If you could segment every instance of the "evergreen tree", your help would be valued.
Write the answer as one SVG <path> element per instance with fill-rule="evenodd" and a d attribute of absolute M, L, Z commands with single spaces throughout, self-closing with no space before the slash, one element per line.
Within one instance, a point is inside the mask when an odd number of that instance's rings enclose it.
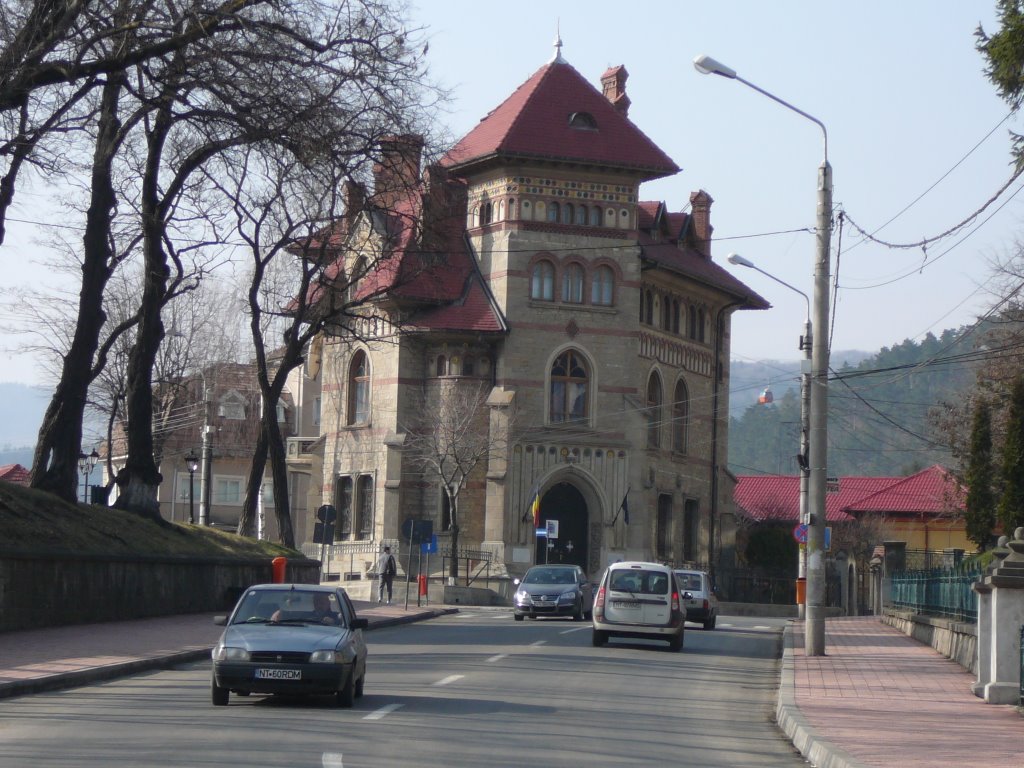
<path fill-rule="evenodd" d="M 965 502 L 966 535 L 981 549 L 985 549 L 990 542 L 995 523 L 995 497 L 993 486 L 992 441 L 991 411 L 987 402 L 980 399 L 975 408 L 972 425 L 970 445 L 965 477 L 968 490 Z"/>
<path fill-rule="evenodd" d="M 1005 443 L 1003 447 L 1003 455 L 1001 479 L 1003 488 L 998 509 L 999 520 L 1006 535 L 1010 535 L 1018 527 L 1024 525 L 1024 376 L 1018 376 L 1013 384 L 1007 418 Z"/>

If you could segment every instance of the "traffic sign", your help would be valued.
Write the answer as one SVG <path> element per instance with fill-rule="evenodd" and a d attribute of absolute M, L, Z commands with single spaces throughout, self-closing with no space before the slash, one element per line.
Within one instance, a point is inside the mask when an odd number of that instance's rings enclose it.
<path fill-rule="evenodd" d="M 549 540 L 558 538 L 559 526 L 559 520 L 555 519 L 550 519 L 546 521 L 546 535 Z"/>
<path fill-rule="evenodd" d="M 808 524 L 797 524 L 793 530 L 793 538 L 800 544 L 806 544 L 808 537 Z"/>

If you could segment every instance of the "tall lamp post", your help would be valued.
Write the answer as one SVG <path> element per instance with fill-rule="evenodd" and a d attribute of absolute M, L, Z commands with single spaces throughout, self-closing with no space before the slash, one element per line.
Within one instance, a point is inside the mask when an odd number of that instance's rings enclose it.
<path fill-rule="evenodd" d="M 99 455 L 95 448 L 87 456 L 84 452 L 80 452 L 78 463 L 79 469 L 83 476 L 83 503 L 89 503 L 88 483 L 89 477 L 99 459 Z"/>
<path fill-rule="evenodd" d="M 194 449 L 190 449 L 189 453 L 184 456 L 184 460 L 186 464 L 189 474 L 189 523 L 193 525 L 195 521 L 194 514 L 194 475 L 199 465 L 199 458 L 195 453 Z"/>
<path fill-rule="evenodd" d="M 825 656 L 825 629 L 824 614 L 825 592 L 825 505 L 827 470 L 827 381 L 829 354 L 825 332 L 829 325 L 828 294 L 830 270 L 830 239 L 832 196 L 832 172 L 827 153 L 827 130 L 821 121 L 771 93 L 738 76 L 736 71 L 708 56 L 702 55 L 694 58 L 694 66 L 701 74 L 713 74 L 738 81 L 816 124 L 823 131 L 824 157 L 818 171 L 816 225 L 816 242 L 812 320 L 819 333 L 812 343 L 810 383 L 808 469 L 808 528 L 806 577 L 807 581 L 807 598 L 805 614 L 805 654 L 809 656 Z"/>
<path fill-rule="evenodd" d="M 800 337 L 799 348 L 805 355 L 801 365 L 801 382 L 800 393 L 801 397 L 800 446 L 797 459 L 800 470 L 799 497 L 799 517 L 801 523 L 806 523 L 808 514 L 808 500 L 809 466 L 808 459 L 809 437 L 810 391 L 809 383 L 812 362 L 811 358 L 813 338 L 810 301 L 807 294 L 772 274 L 758 267 L 747 259 L 735 253 L 728 255 L 729 263 L 753 269 L 774 281 L 801 295 L 805 299 L 806 309 L 804 334 Z M 798 578 L 806 578 L 806 545 L 798 561 Z M 798 604 L 798 618 L 805 618 L 805 604 Z"/>

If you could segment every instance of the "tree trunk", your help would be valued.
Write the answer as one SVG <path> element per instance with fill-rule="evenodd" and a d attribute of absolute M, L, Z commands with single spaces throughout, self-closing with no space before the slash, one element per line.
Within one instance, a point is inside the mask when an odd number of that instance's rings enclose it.
<path fill-rule="evenodd" d="M 256 515 L 268 451 L 268 436 L 263 423 L 263 418 L 261 414 L 261 423 L 253 453 L 246 485 L 246 491 L 236 531 L 238 535 L 253 538 L 257 536 Z"/>
<path fill-rule="evenodd" d="M 449 566 L 449 574 L 457 583 L 458 573 L 458 543 L 459 531 L 457 506 L 458 500 L 458 495 L 449 493 L 449 497 L 451 513 L 451 550 L 452 554 Z"/>
<path fill-rule="evenodd" d="M 117 203 L 112 181 L 112 163 L 121 139 L 119 135 L 121 124 L 118 114 L 118 104 L 124 80 L 124 73 L 116 73 L 110 77 L 103 90 L 91 176 L 91 196 L 83 239 L 82 285 L 79 297 L 78 317 L 72 342 L 63 362 L 61 376 L 40 427 L 32 468 L 31 486 L 73 502 L 77 499 L 78 476 L 78 456 L 81 449 L 82 425 L 89 387 L 98 372 L 93 370 L 95 356 L 106 317 L 103 310 L 104 290 L 111 275 L 114 256 L 110 243 L 111 216 Z"/>

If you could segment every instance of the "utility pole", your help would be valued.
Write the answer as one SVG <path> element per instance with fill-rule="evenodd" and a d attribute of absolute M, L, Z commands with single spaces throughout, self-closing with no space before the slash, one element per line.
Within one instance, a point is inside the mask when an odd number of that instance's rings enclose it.
<path fill-rule="evenodd" d="M 212 434 L 213 428 L 210 422 L 210 392 L 204 376 L 203 394 L 204 398 L 204 421 L 202 431 L 200 504 L 199 519 L 199 525 L 209 525 L 211 516 L 210 511 L 212 476 Z"/>

